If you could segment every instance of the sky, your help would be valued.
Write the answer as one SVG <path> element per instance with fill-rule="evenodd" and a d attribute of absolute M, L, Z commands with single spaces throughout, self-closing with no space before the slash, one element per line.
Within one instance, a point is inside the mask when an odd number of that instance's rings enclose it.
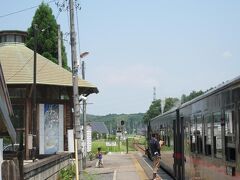
<path fill-rule="evenodd" d="M 100 93 L 89 96 L 87 109 L 88 113 L 97 115 L 146 112 L 153 99 L 153 87 L 156 87 L 156 97 L 162 99 L 169 97 L 176 97 L 180 98 L 182 94 L 188 94 L 194 90 L 206 90 L 223 82 L 234 78 L 240 75 L 240 22 L 240 0 L 203 0 L 199 1 L 189 0 L 123 0 L 119 1 L 113 0 L 77 0 L 81 7 L 77 12 L 78 22 L 75 27 L 78 37 L 78 48 L 82 52 L 89 51 L 89 55 L 84 58 L 86 63 L 86 79 L 98 87 Z M 37 0 L 12 0 L 10 1 L 3 1 L 0 7 L 0 30 L 27 30 L 31 23 L 36 8 L 15 14 L 2 17 L 3 15 L 38 5 L 43 1 Z M 63 33 L 69 33 L 68 11 L 64 11 L 59 14 L 57 21 L 61 26 Z M 50 6 L 53 10 L 53 14 L 57 17 L 59 10 L 53 1 Z M 66 40 L 65 45 L 67 49 L 69 65 L 70 65 L 70 45 Z M 69 35 L 64 38 L 69 39 Z"/>

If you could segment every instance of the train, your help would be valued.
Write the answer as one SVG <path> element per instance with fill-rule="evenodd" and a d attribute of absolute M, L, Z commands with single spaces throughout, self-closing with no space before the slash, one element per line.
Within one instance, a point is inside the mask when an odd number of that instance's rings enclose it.
<path fill-rule="evenodd" d="M 153 133 L 157 135 L 158 140 L 163 140 L 165 145 L 161 147 L 161 161 L 160 166 L 168 172 L 174 179 L 181 180 L 195 179 L 202 180 L 210 180 L 215 179 L 219 180 L 240 179 L 240 76 L 239 76 L 216 87 L 190 101 L 180 105 L 150 120 L 147 126 L 147 137 L 148 143 Z M 146 150 L 147 155 L 151 158 L 150 145 Z"/>

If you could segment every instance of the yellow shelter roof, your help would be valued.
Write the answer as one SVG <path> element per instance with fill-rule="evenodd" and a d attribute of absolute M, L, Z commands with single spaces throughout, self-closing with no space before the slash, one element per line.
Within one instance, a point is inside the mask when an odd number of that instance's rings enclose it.
<path fill-rule="evenodd" d="M 7 84 L 33 84 L 33 70 L 34 52 L 21 43 L 0 43 L 0 61 L 2 65 L 3 71 L 5 78 Z M 44 57 L 38 54 L 37 55 L 37 79 L 36 77 L 37 84 L 47 85 L 68 86 L 72 86 L 72 73 L 63 68 Z M 86 81 L 79 78 L 78 84 L 79 88 L 84 87 L 82 88 L 87 88 L 91 89 L 91 92 L 98 93 L 98 90 L 96 86 Z"/>

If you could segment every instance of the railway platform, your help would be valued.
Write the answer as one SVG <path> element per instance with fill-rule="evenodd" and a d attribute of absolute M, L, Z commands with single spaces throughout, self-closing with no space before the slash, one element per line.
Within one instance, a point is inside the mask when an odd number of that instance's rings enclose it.
<path fill-rule="evenodd" d="M 121 152 L 123 153 L 110 153 L 106 155 L 103 156 L 103 161 L 104 167 L 100 168 L 96 167 L 97 162 L 97 158 L 93 161 L 88 162 L 88 166 L 85 171 L 87 172 L 84 177 L 85 179 L 112 180 L 148 180 L 152 179 L 152 162 L 150 161 L 143 155 L 139 152 L 131 152 L 128 154 Z M 161 169 L 160 169 L 158 175 L 164 180 L 170 180 L 173 179 Z"/>

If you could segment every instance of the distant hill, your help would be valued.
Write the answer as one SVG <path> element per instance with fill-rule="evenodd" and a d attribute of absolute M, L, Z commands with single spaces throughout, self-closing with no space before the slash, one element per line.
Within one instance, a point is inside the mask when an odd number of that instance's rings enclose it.
<path fill-rule="evenodd" d="M 117 124 L 118 123 L 120 123 L 123 119 L 125 122 L 125 126 L 128 133 L 130 134 L 134 133 L 143 127 L 144 127 L 144 124 L 143 119 L 144 113 L 138 113 L 136 114 L 110 114 L 103 116 L 99 116 L 87 114 L 87 121 L 90 122 L 95 121 L 100 122 L 104 122 L 110 132 L 114 133 L 116 132 Z"/>

